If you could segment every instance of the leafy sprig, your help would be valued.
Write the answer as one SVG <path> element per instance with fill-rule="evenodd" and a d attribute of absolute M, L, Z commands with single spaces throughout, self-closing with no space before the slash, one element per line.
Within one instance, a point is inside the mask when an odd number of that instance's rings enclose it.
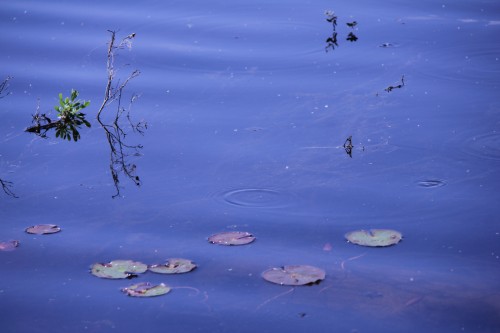
<path fill-rule="evenodd" d="M 54 107 L 58 114 L 59 120 L 56 127 L 56 137 L 60 137 L 64 139 L 77 141 L 81 138 L 78 130 L 83 124 L 87 127 L 91 127 L 91 125 L 85 118 L 85 114 L 80 111 L 89 105 L 91 101 L 83 101 L 77 100 L 79 92 L 73 89 L 72 88 L 70 97 L 63 98 L 62 92 L 59 95 L 59 105 Z"/>

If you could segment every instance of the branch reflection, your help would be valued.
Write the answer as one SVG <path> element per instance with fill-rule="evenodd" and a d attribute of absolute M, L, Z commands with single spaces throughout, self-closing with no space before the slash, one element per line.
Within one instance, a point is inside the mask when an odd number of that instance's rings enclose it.
<path fill-rule="evenodd" d="M 141 181 L 136 172 L 137 165 L 129 161 L 132 156 L 141 156 L 140 150 L 144 147 L 140 144 L 132 145 L 125 142 L 127 134 L 126 127 L 130 128 L 132 132 L 142 135 L 147 128 L 147 124 L 143 121 L 135 122 L 131 121 L 131 112 L 133 103 L 140 97 L 135 94 L 130 98 L 128 106 L 124 107 L 122 101 L 125 88 L 129 82 L 140 74 L 139 70 L 135 70 L 121 82 L 115 76 L 117 72 L 114 65 L 115 59 L 115 51 L 126 48 L 131 48 L 133 38 L 135 38 L 135 34 L 129 35 L 116 44 L 116 32 L 109 30 L 111 37 L 108 45 L 107 62 L 107 83 L 103 101 L 97 115 L 97 120 L 104 130 L 110 150 L 110 159 L 109 166 L 116 193 L 111 197 L 115 198 L 121 195 L 120 176 L 126 177 L 137 186 L 141 186 Z M 114 111 L 110 120 L 105 120 L 103 112 L 106 108 L 111 107 L 114 103 Z"/>
<path fill-rule="evenodd" d="M 334 50 L 339 46 L 338 42 L 337 21 L 338 19 L 337 15 L 331 10 L 327 10 L 325 13 L 327 22 L 332 24 L 332 35 L 328 37 L 325 41 L 326 42 L 325 51 Z M 350 42 L 356 42 L 359 38 L 352 31 L 347 34 L 346 40 Z M 357 20 L 352 22 L 346 22 L 346 26 L 354 30 L 357 25 Z"/>
<path fill-rule="evenodd" d="M 15 198 L 18 198 L 12 190 L 13 184 L 12 182 L 5 180 L 0 178 L 0 184 L 2 187 L 2 189 L 6 195 L 11 196 Z M 9 85 L 9 81 L 13 78 L 11 76 L 7 76 L 0 84 L 0 99 L 10 95 L 10 92 L 6 92 L 7 89 Z"/>

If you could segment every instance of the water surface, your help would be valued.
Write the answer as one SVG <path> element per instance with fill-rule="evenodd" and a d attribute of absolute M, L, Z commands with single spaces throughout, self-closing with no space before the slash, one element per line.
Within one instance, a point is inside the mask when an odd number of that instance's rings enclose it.
<path fill-rule="evenodd" d="M 500 28 L 500 5 L 494 1 L 386 2 L 318 1 L 147 1 L 139 2 L 1 1 L 0 78 L 11 76 L 6 96 L 0 100 L 0 179 L 12 182 L 11 189 L 17 198 L 0 193 L 0 241 L 19 240 L 21 245 L 13 252 L 1 252 L 0 310 L 2 332 L 165 332 L 306 332 L 496 332 L 500 330 L 499 225 L 500 105 L 497 98 L 500 86 L 500 47 L 496 41 Z M 119 39 L 136 32 L 132 47 L 121 50 L 116 59 L 119 78 L 138 68 L 142 74 L 127 85 L 123 100 L 139 94 L 131 112 L 133 121 L 145 120 L 149 127 L 141 137 L 123 121 L 127 144 L 143 146 L 138 156 L 128 156 L 142 182 L 140 188 L 121 173 L 119 197 L 110 171 L 110 148 L 103 129 L 95 118 L 105 90 L 108 30 L 115 30 Z M 60 92 L 67 96 L 73 87 L 91 104 L 87 112 L 93 128 L 81 130 L 82 140 L 65 143 L 50 132 L 46 140 L 24 132 L 39 103 L 41 112 L 51 112 Z M 101 280 L 89 274 L 89 265 L 123 258 L 156 264 L 172 256 L 192 259 L 200 266 L 192 273 L 168 277 L 148 273 L 132 281 Z M 259 276 L 265 269 L 290 264 L 307 264 L 324 268 L 328 277 L 318 285 L 294 288 L 269 284 Z M 403 242 L 390 248 L 371 249 L 347 243 L 342 235 L 355 229 L 390 228 L 403 232 Z M 137 281 L 164 282 L 176 288 L 169 295 L 150 299 L 135 299 L 121 294 L 119 289 Z M 206 241 L 211 234 L 231 230 L 252 231 L 258 241 L 242 247 L 213 246 Z M 64 230 L 59 234 L 40 236 L 24 234 L 25 227 L 41 223 L 56 223 Z M 338 17 L 336 28 L 326 20 L 325 10 L 333 10 Z M 350 156 L 342 146 L 351 135 L 353 147 Z M 337 32 L 337 45 L 329 48 L 327 39 Z M 109 108 L 103 118 L 110 123 L 114 114 Z M 354 33 L 358 41 L 347 41 L 349 33 Z"/>

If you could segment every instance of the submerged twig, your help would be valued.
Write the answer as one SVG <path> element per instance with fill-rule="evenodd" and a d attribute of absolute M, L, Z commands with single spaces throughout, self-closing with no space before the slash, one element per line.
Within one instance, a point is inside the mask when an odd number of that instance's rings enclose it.
<path fill-rule="evenodd" d="M 401 79 L 401 83 L 395 86 L 389 86 L 383 90 L 386 90 L 384 91 L 390 92 L 394 89 L 398 89 L 404 87 L 405 84 L 404 79 L 404 75 L 402 75 Z"/>
<path fill-rule="evenodd" d="M 9 84 L 8 85 L 9 81 L 13 78 L 11 76 L 7 76 L 0 84 L 0 98 L 3 98 L 11 94 L 10 92 L 4 93 L 4 89 L 5 90 L 8 88 Z"/>
<path fill-rule="evenodd" d="M 5 194 L 6 194 L 15 198 L 19 198 L 12 190 L 13 183 L 12 182 L 1 179 L 0 178 L 0 183 Z"/>
<path fill-rule="evenodd" d="M 364 253 L 362 254 L 357 256 L 351 257 L 342 261 L 340 265 L 342 270 L 345 270 L 345 264 L 347 261 L 351 261 L 357 259 L 358 259 L 366 255 L 366 253 Z"/>
<path fill-rule="evenodd" d="M 286 291 L 268 299 L 259 305 L 257 307 L 255 311 L 257 311 L 262 307 L 269 303 L 270 302 L 275 300 L 280 297 L 284 296 L 294 291 L 296 289 L 292 287 L 292 288 L 287 291 Z"/>
<path fill-rule="evenodd" d="M 143 120 L 133 124 L 130 115 L 132 105 L 140 95 L 133 95 L 130 99 L 128 107 L 122 107 L 122 101 L 123 93 L 125 88 L 129 82 L 140 74 L 140 70 L 135 70 L 121 83 L 119 79 L 115 83 L 115 77 L 117 72 L 114 65 L 115 59 L 115 52 L 117 49 L 130 48 L 135 34 L 131 34 L 126 37 L 117 45 L 115 44 L 116 38 L 116 31 L 108 30 L 111 34 L 110 40 L 107 53 L 107 82 L 102 103 L 97 114 L 97 119 L 103 128 L 110 148 L 110 170 L 116 191 L 114 198 L 120 195 L 120 184 L 119 175 L 123 174 L 132 181 L 137 187 L 141 185 L 140 177 L 135 174 L 136 165 L 128 162 L 128 157 L 132 155 L 136 156 L 140 155 L 140 149 L 142 149 L 142 144 L 130 145 L 125 142 L 126 133 L 119 123 L 121 118 L 125 113 L 129 124 L 133 131 L 142 135 L 147 128 L 147 124 Z M 116 101 L 114 117 L 112 122 L 105 122 L 102 118 L 104 109 Z"/>

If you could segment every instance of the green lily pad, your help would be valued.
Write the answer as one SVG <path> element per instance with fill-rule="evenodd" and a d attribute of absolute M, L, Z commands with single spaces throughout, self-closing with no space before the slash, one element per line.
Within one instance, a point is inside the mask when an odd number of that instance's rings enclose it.
<path fill-rule="evenodd" d="M 9 240 L 11 241 L 1 242 L 0 243 L 0 251 L 11 251 L 15 250 L 16 247 L 18 247 L 20 242 L 17 240 Z"/>
<path fill-rule="evenodd" d="M 402 238 L 402 234 L 398 231 L 387 229 L 374 229 L 370 230 L 363 230 L 353 231 L 345 234 L 346 239 L 350 242 L 361 246 L 380 247 L 389 246 L 397 244 Z"/>
<path fill-rule="evenodd" d="M 50 224 L 39 224 L 41 225 L 36 225 L 26 228 L 25 232 L 32 234 L 39 234 L 37 235 L 46 234 L 51 234 L 56 233 L 61 231 L 61 228 L 56 225 Z"/>
<path fill-rule="evenodd" d="M 130 296 L 135 297 L 151 297 L 158 296 L 166 294 L 171 291 L 171 288 L 166 285 L 162 283 L 158 285 L 153 285 L 148 282 L 142 282 L 122 289 L 123 292 Z"/>
<path fill-rule="evenodd" d="M 295 285 L 293 286 L 312 284 L 320 281 L 324 279 L 326 275 L 325 271 L 317 267 L 305 265 L 290 265 L 282 267 L 276 268 L 272 268 L 267 270 L 262 273 L 262 277 L 266 280 L 270 282 L 282 285 Z"/>
<path fill-rule="evenodd" d="M 147 269 L 147 265 L 140 262 L 136 262 L 131 260 L 115 260 L 108 263 L 96 263 L 91 266 L 91 274 L 101 278 L 116 279 L 131 278 L 136 276 L 136 273 L 144 273 Z"/>
<path fill-rule="evenodd" d="M 191 271 L 197 267 L 191 260 L 179 258 L 171 258 L 166 260 L 166 264 L 156 265 L 151 265 L 147 268 L 152 272 L 164 274 L 173 274 L 186 273 Z"/>
<path fill-rule="evenodd" d="M 224 232 L 213 235 L 208 238 L 208 240 L 210 243 L 222 245 L 243 245 L 248 244 L 254 241 L 255 237 L 251 234 L 247 232 L 235 231 L 230 232 Z"/>

